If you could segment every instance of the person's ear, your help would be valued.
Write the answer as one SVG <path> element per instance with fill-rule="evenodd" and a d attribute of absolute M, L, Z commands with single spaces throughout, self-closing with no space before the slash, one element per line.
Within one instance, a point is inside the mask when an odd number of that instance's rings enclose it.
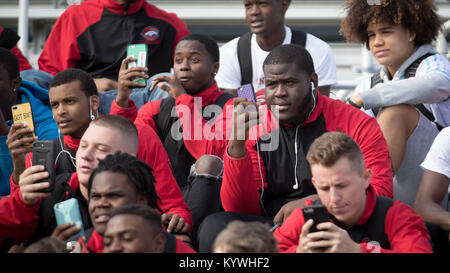
<path fill-rule="evenodd" d="M 318 76 L 314 71 L 310 76 L 310 82 L 314 84 L 315 90 L 318 86 Z"/>
<path fill-rule="evenodd" d="M 22 81 L 21 77 L 19 77 L 21 76 L 17 77 L 14 79 L 13 79 L 12 83 L 13 81 L 13 88 L 14 92 L 18 92 L 17 91 L 21 85 Z"/>
<path fill-rule="evenodd" d="M 372 172 L 371 169 L 365 169 L 363 175 L 364 183 L 364 187 L 367 191 L 368 186 L 369 187 L 372 176 Z"/>
<path fill-rule="evenodd" d="M 98 95 L 91 95 L 91 106 L 94 113 L 99 110 L 100 100 Z"/>
<path fill-rule="evenodd" d="M 213 70 L 212 68 L 213 76 L 214 78 L 217 74 L 219 69 L 219 62 L 215 62 L 213 65 Z"/>
<path fill-rule="evenodd" d="M 154 242 L 154 252 L 157 253 L 163 253 L 165 248 L 166 240 L 166 236 L 162 233 L 160 233 L 155 237 Z"/>
<path fill-rule="evenodd" d="M 288 8 L 289 8 L 291 0 L 281 0 L 282 8 L 282 13 L 284 14 L 286 13 Z"/>

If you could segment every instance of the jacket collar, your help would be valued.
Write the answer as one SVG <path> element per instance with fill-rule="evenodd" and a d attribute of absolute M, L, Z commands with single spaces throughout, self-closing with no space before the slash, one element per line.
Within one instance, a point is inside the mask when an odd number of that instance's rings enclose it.
<path fill-rule="evenodd" d="M 74 151 L 77 151 L 80 143 L 80 139 L 73 137 L 69 135 L 65 135 L 63 136 L 64 142 L 64 144 L 69 148 Z"/>
<path fill-rule="evenodd" d="M 104 6 L 109 10 L 114 13 L 120 14 L 124 14 L 125 12 L 123 3 L 116 2 L 115 0 L 101 0 Z M 129 4 L 129 5 L 126 11 L 127 14 L 132 14 L 138 12 L 144 4 L 145 0 L 136 0 L 136 2 Z"/>
<path fill-rule="evenodd" d="M 96 230 L 94 230 L 90 239 L 86 246 L 88 249 L 96 253 L 103 253 L 104 247 L 103 241 L 103 237 L 102 236 L 98 234 Z"/>
<path fill-rule="evenodd" d="M 202 107 L 205 107 L 215 101 L 217 98 L 222 92 L 220 91 L 219 90 L 216 82 L 214 82 L 210 87 L 205 90 L 193 95 L 194 99 L 196 97 L 201 97 L 202 101 Z"/>

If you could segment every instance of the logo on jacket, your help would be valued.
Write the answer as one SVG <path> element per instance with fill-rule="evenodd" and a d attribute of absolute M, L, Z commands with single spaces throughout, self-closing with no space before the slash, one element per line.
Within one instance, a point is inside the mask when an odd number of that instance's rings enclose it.
<path fill-rule="evenodd" d="M 153 26 L 148 26 L 140 33 L 143 38 L 149 41 L 157 41 L 159 38 L 159 29 Z"/>

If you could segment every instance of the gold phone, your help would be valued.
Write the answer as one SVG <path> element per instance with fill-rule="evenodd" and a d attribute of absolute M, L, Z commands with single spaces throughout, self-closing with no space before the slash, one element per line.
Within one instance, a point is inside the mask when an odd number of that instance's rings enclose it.
<path fill-rule="evenodd" d="M 28 102 L 20 104 L 14 105 L 11 107 L 13 119 L 14 124 L 24 123 L 25 124 L 30 128 L 34 129 L 33 114 L 32 116 L 31 104 Z M 28 134 L 24 137 L 34 137 L 35 135 L 34 130 L 33 133 Z M 24 144 L 25 147 L 32 147 L 32 142 Z M 22 138 L 23 136 L 19 137 Z"/>

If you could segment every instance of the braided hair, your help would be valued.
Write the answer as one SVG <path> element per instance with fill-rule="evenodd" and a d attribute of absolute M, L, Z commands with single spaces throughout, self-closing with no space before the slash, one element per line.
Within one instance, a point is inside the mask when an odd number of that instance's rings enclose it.
<path fill-rule="evenodd" d="M 121 173 L 127 176 L 130 182 L 138 194 L 146 198 L 148 206 L 155 208 L 161 212 L 162 210 L 157 203 L 160 199 L 157 194 L 154 184 L 156 182 L 154 177 L 152 168 L 144 162 L 136 157 L 126 153 L 117 152 L 114 154 L 108 155 L 103 160 L 99 160 L 98 166 L 92 173 L 88 182 L 88 193 L 90 194 L 93 181 L 96 175 L 102 172 L 107 171 L 117 173 Z"/>

